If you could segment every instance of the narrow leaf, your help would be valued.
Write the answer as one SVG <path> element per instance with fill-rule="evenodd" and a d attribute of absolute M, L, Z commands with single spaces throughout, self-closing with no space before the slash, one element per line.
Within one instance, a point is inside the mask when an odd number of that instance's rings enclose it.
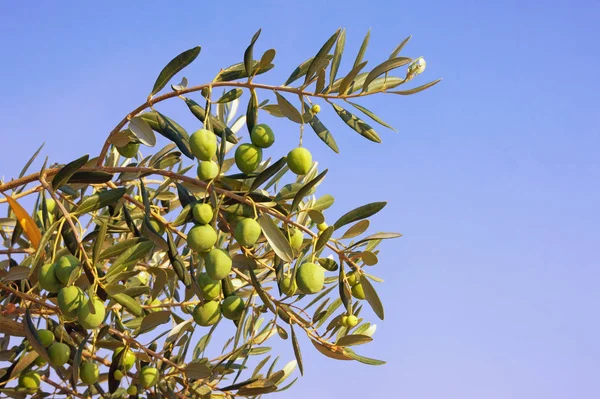
<path fill-rule="evenodd" d="M 59 170 L 52 180 L 51 186 L 55 190 L 65 184 L 74 173 L 86 164 L 89 159 L 89 155 L 85 155 L 67 164 Z"/>
<path fill-rule="evenodd" d="M 409 41 L 411 39 L 412 35 L 410 35 L 402 41 L 393 51 L 390 56 L 389 59 L 393 59 L 397 57 L 398 55 Z"/>
<path fill-rule="evenodd" d="M 136 116 L 130 120 L 128 128 L 136 137 L 142 144 L 146 146 L 153 147 L 156 143 L 156 137 L 151 127 L 142 117 Z"/>
<path fill-rule="evenodd" d="M 317 72 L 319 67 L 324 60 L 335 43 L 341 31 L 339 28 L 325 43 L 318 52 L 315 56 L 310 65 L 307 71 L 305 81 L 306 85 L 310 80 Z"/>
<path fill-rule="evenodd" d="M 353 68 L 357 67 L 361 63 L 369 43 L 371 30 L 369 29 L 367 33 L 364 38 L 354 63 Z"/>
<path fill-rule="evenodd" d="M 163 69 L 160 73 L 149 96 L 150 97 L 162 90 L 169 81 L 179 72 L 188 65 L 194 61 L 199 54 L 201 49 L 199 45 L 180 54 L 171 60 Z"/>
<path fill-rule="evenodd" d="M 309 124 L 318 137 L 336 153 L 339 153 L 339 149 L 335 140 L 333 136 L 316 115 L 313 115 L 313 118 L 309 122 Z M 304 109 L 307 113 L 309 109 L 308 104 L 304 103 Z"/>
<path fill-rule="evenodd" d="M 341 337 L 338 341 L 337 339 L 336 345 L 341 346 L 348 346 L 359 345 L 367 343 L 373 341 L 373 340 L 370 336 L 357 334 L 355 335 L 348 335 Z"/>
<path fill-rule="evenodd" d="M 31 243 L 33 247 L 37 250 L 41 239 L 41 233 L 38 227 L 35 222 L 32 218 L 22 206 L 14 199 L 10 196 L 4 194 L 10 207 L 14 213 L 19 224 L 25 234 Z"/>
<path fill-rule="evenodd" d="M 343 28 L 336 42 L 336 47 L 334 53 L 330 71 L 330 88 L 331 88 L 335 80 L 339 67 L 344 49 L 346 36 L 346 30 Z"/>
<path fill-rule="evenodd" d="M 67 183 L 72 184 L 102 184 L 112 180 L 114 175 L 111 173 L 100 171 L 77 171 L 70 177 Z"/>
<path fill-rule="evenodd" d="M 267 240 L 274 251 L 284 262 L 292 262 L 293 258 L 293 252 L 289 242 L 285 236 L 271 217 L 264 213 L 257 219 Z"/>
<path fill-rule="evenodd" d="M 443 79 L 440 79 L 436 80 L 415 88 L 401 91 L 393 91 L 389 92 L 392 93 L 402 95 L 411 95 L 420 92 L 429 88 L 435 85 L 441 81 Z"/>
<path fill-rule="evenodd" d="M 380 299 L 378 295 L 368 279 L 364 278 L 360 280 L 363 288 L 366 298 L 369 304 L 377 316 L 382 320 L 384 319 L 384 309 Z"/>
<path fill-rule="evenodd" d="M 366 108 L 358 104 L 348 101 L 346 101 L 356 108 L 368 116 L 373 120 L 378 123 L 392 130 L 397 132 L 397 130 L 382 120 L 376 115 L 372 112 Z"/>
<path fill-rule="evenodd" d="M 247 48 L 244 53 L 244 65 L 247 76 L 251 76 L 253 72 L 253 48 L 255 43 L 259 37 L 261 32 L 260 28 L 253 36 L 250 44 Z"/>
<path fill-rule="evenodd" d="M 413 59 L 406 57 L 398 57 L 391 59 L 387 60 L 375 67 L 367 76 L 363 85 L 363 92 L 367 91 L 370 83 L 376 78 L 383 74 L 388 72 L 403 65 L 410 63 Z"/>
<path fill-rule="evenodd" d="M 287 162 L 285 157 L 282 157 L 276 162 L 271 165 L 261 172 L 254 180 L 249 191 L 253 191 L 273 176 L 278 173 L 281 169 L 285 167 Z"/>
<path fill-rule="evenodd" d="M 152 129 L 175 143 L 181 152 L 191 159 L 195 159 L 189 146 L 189 136 L 185 130 L 178 124 L 169 118 L 156 111 L 150 111 L 144 113 L 140 116 Z"/>
<path fill-rule="evenodd" d="M 340 239 L 345 239 L 352 238 L 358 236 L 364 232 L 365 231 L 366 231 L 370 224 L 369 220 L 361 220 L 352 226 L 344 233 Z"/>
<path fill-rule="evenodd" d="M 275 92 L 279 108 L 284 115 L 289 119 L 294 122 L 299 123 L 303 122 L 301 113 L 284 97 L 276 91 Z"/>
<path fill-rule="evenodd" d="M 354 67 L 348 74 L 348 75 L 341 80 L 337 89 L 340 95 L 345 95 L 347 92 L 351 84 L 362 69 L 366 66 L 368 62 L 366 61 L 359 64 Z M 332 87 L 335 88 L 335 85 Z"/>
<path fill-rule="evenodd" d="M 322 248 L 324 248 L 327 243 L 333 234 L 334 230 L 334 226 L 329 226 L 329 227 L 320 233 L 316 243 L 315 246 L 315 253 L 319 252 Z"/>
<path fill-rule="evenodd" d="M 327 168 L 317 176 L 303 186 L 296 194 L 291 205 L 290 212 L 294 212 L 297 207 L 305 196 L 307 196 L 312 189 L 323 180 L 328 171 Z"/>
<path fill-rule="evenodd" d="M 357 354 L 351 350 L 347 348 L 344 348 L 344 354 L 349 357 L 362 363 L 370 365 L 382 365 L 386 363 L 385 361 L 364 357 Z"/>
<path fill-rule="evenodd" d="M 88 197 L 86 197 L 76 210 L 76 214 L 79 215 L 95 211 L 104 207 L 115 203 L 123 197 L 126 192 L 126 188 L 118 188 L 116 189 L 106 190 L 98 192 Z"/>
<path fill-rule="evenodd" d="M 370 217 L 378 212 L 386 206 L 387 202 L 376 202 L 367 204 L 354 209 L 354 210 L 348 212 L 339 218 L 334 224 L 336 230 L 343 226 L 356 221 Z"/>
<path fill-rule="evenodd" d="M 300 64 L 292 73 L 289 77 L 284 84 L 284 86 L 287 86 L 303 76 L 305 76 L 307 72 L 309 67 L 313 61 L 315 57 L 312 57 Z M 324 58 L 328 60 L 332 59 L 332 55 L 328 55 Z"/>
<path fill-rule="evenodd" d="M 217 101 L 217 103 L 228 103 L 238 98 L 243 94 L 243 90 L 239 88 L 235 88 L 227 92 L 220 97 Z"/>
<path fill-rule="evenodd" d="M 303 366 L 302 357 L 299 344 L 292 324 L 290 324 L 291 333 L 291 337 L 294 353 L 297 363 L 298 367 L 300 371 L 301 375 L 303 375 Z"/>
<path fill-rule="evenodd" d="M 336 112 L 345 123 L 354 130 L 369 140 L 377 143 L 381 143 L 381 139 L 371 126 L 346 110 L 336 104 L 331 103 Z"/>

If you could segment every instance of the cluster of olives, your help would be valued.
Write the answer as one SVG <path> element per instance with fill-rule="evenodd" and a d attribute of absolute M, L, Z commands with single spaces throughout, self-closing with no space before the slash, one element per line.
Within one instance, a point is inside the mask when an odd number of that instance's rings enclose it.
<path fill-rule="evenodd" d="M 69 346 L 60 342 L 55 342 L 55 337 L 52 331 L 45 329 L 38 329 L 37 333 L 40 342 L 46 349 L 51 366 L 60 367 L 64 365 L 69 361 L 71 354 L 71 350 Z M 128 348 L 121 347 L 114 350 L 112 358 L 113 362 L 117 361 L 117 357 L 122 352 L 118 366 L 113 375 L 115 379 L 120 381 L 127 372 L 132 369 L 136 361 L 136 355 Z M 83 361 L 79 367 L 79 376 L 82 382 L 87 385 L 92 385 L 99 381 L 99 365 L 90 361 Z M 41 379 L 39 372 L 29 370 L 21 374 L 18 381 L 18 386 L 23 389 L 29 391 L 35 391 L 40 387 Z M 159 379 L 159 372 L 155 367 L 145 366 L 141 368 L 138 377 L 139 383 L 146 389 L 156 385 Z M 44 366 L 47 362 L 39 355 L 33 363 L 37 366 Z M 128 388 L 127 392 L 131 395 L 137 394 L 137 387 L 133 385 Z"/>
<path fill-rule="evenodd" d="M 353 296 L 358 299 L 363 300 L 366 298 L 362 284 L 360 282 L 360 276 L 358 272 L 352 271 L 346 275 L 348 283 L 351 287 L 351 291 Z"/>
<path fill-rule="evenodd" d="M 263 155 L 262 150 L 273 145 L 275 138 L 273 131 L 267 124 L 257 124 L 252 130 L 250 134 L 251 143 L 246 143 L 239 145 L 235 152 L 235 163 L 239 170 L 246 174 L 250 174 L 256 170 L 262 161 Z M 219 167 L 217 163 L 213 161 L 217 151 L 217 142 L 216 135 L 208 129 L 201 129 L 190 135 L 190 148 L 193 154 L 199 161 L 197 172 L 198 178 L 204 181 L 208 181 L 216 178 L 219 173 Z M 307 173 L 312 165 L 312 157 L 309 151 L 301 146 L 288 152 L 287 163 L 292 172 L 302 176 Z"/>
<path fill-rule="evenodd" d="M 79 287 L 70 283 L 77 279 L 81 273 L 81 263 L 79 259 L 71 255 L 66 255 L 61 257 L 54 263 L 44 265 L 39 269 L 38 276 L 38 281 L 41 288 L 51 293 L 58 293 L 57 297 L 58 305 L 65 320 L 72 321 L 76 319 L 81 326 L 87 329 L 95 329 L 102 323 L 105 317 L 105 307 L 103 302 L 97 297 L 87 298 Z"/>

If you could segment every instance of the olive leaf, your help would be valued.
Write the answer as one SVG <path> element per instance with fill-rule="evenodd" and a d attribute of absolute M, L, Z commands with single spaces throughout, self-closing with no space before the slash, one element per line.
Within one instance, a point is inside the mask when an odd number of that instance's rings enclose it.
<path fill-rule="evenodd" d="M 302 376 L 304 370 L 301 352 L 299 344 L 292 324 L 290 324 L 291 337 L 294 354 L 296 359 L 299 370 Z"/>
<path fill-rule="evenodd" d="M 439 79 L 437 80 L 436 80 L 415 88 L 401 91 L 393 91 L 389 92 L 392 93 L 402 95 L 412 95 L 427 89 L 435 85 L 441 81 L 443 79 Z"/>
<path fill-rule="evenodd" d="M 289 242 L 279 228 L 272 219 L 271 217 L 264 213 L 257 219 L 269 244 L 278 256 L 285 262 L 291 262 L 293 259 L 293 252 Z"/>
<path fill-rule="evenodd" d="M 142 114 L 140 118 L 146 122 L 152 129 L 175 143 L 181 152 L 189 158 L 194 160 L 194 157 L 189 146 L 189 136 L 185 130 L 178 124 L 169 118 L 156 111 L 150 111 Z"/>
<path fill-rule="evenodd" d="M 356 221 L 367 218 L 377 213 L 387 205 L 387 202 L 376 202 L 367 204 L 354 209 L 348 212 L 339 218 L 334 224 L 335 229 L 338 229 L 343 226 Z"/>
<path fill-rule="evenodd" d="M 401 66 L 411 63 L 412 59 L 407 57 L 396 57 L 398 58 L 389 59 L 383 62 L 374 68 L 367 76 L 363 85 L 363 92 L 367 91 L 371 82 L 381 75 Z"/>
<path fill-rule="evenodd" d="M 142 118 L 140 116 L 136 116 L 130 120 L 128 128 L 142 144 L 147 146 L 152 147 L 156 145 L 156 137 L 153 131 L 151 126 Z"/>
<path fill-rule="evenodd" d="M 236 88 L 227 92 L 220 97 L 216 102 L 219 103 L 228 103 L 233 101 L 238 98 L 243 94 L 243 90 L 238 88 Z"/>
<path fill-rule="evenodd" d="M 162 90 L 171 79 L 174 76 L 184 68 L 193 62 L 199 54 L 201 50 L 199 45 L 180 54 L 171 60 L 163 69 L 160 73 L 149 96 L 150 97 Z"/>
<path fill-rule="evenodd" d="M 126 188 L 117 188 L 108 190 L 100 191 L 90 196 L 85 198 L 81 204 L 77 207 L 76 212 L 77 215 L 80 215 L 92 212 L 100 209 L 106 206 L 114 204 L 121 199 L 126 192 Z"/>
<path fill-rule="evenodd" d="M 311 57 L 298 66 L 292 73 L 288 78 L 284 84 L 284 86 L 287 86 L 303 76 L 305 76 L 307 72 L 309 67 L 312 63 L 315 57 Z M 331 55 L 327 55 L 323 58 L 328 61 L 334 57 Z"/>
<path fill-rule="evenodd" d="M 253 66 L 254 68 L 253 61 L 253 48 L 255 43 L 259 37 L 261 32 L 260 28 L 253 36 L 250 44 L 247 48 L 244 53 L 244 63 L 245 71 L 248 76 L 250 76 L 254 73 Z"/>
<path fill-rule="evenodd" d="M 316 115 L 313 115 L 312 119 L 309 122 L 309 124 L 318 137 L 336 153 L 339 153 L 339 149 L 335 140 L 333 136 Z M 305 112 L 309 112 L 310 108 L 308 104 L 304 103 L 304 108 Z"/>
<path fill-rule="evenodd" d="M 383 306 L 375 290 L 369 281 L 365 278 L 361 279 L 361 284 L 363 288 L 366 298 L 369 304 L 377 316 L 382 320 L 384 319 L 384 311 Z"/>
<path fill-rule="evenodd" d="M 52 180 L 51 184 L 53 189 L 56 190 L 61 186 L 65 184 L 71 177 L 77 171 L 86 164 L 89 159 L 89 155 L 85 155 L 67 164 L 58 171 Z"/>
<path fill-rule="evenodd" d="M 333 59 L 331 64 L 330 77 L 330 88 L 331 88 L 335 80 L 339 67 L 344 49 L 346 36 L 346 30 L 342 29 L 337 39 L 336 43 L 336 47 L 334 52 Z"/>
<path fill-rule="evenodd" d="M 317 73 L 318 69 L 325 59 L 331 49 L 336 42 L 341 31 L 339 28 L 325 43 L 318 52 L 313 59 L 308 68 L 304 84 L 306 85 L 310 80 Z"/>
<path fill-rule="evenodd" d="M 381 143 L 381 140 L 378 135 L 371 126 L 346 110 L 336 104 L 331 103 L 336 112 L 345 123 L 354 130 L 369 140 L 377 143 Z"/>
<path fill-rule="evenodd" d="M 285 116 L 292 121 L 298 123 L 303 123 L 302 115 L 288 100 L 276 91 L 275 92 L 278 104 L 280 110 L 283 114 Z"/>
<path fill-rule="evenodd" d="M 369 29 L 366 34 L 362 42 L 358 53 L 357 54 L 353 67 L 354 68 L 355 68 L 362 63 L 363 58 L 369 43 L 370 37 L 371 29 Z"/>
<path fill-rule="evenodd" d="M 397 132 L 397 130 L 382 120 L 376 115 L 372 112 L 363 106 L 360 105 L 349 101 L 346 101 L 350 104 L 368 116 L 373 120 L 378 123 L 392 130 Z"/>

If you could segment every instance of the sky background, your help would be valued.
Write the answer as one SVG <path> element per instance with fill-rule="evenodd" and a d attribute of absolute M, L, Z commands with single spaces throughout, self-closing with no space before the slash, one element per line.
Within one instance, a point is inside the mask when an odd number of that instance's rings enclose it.
<path fill-rule="evenodd" d="M 402 53 L 412 57 L 425 56 L 429 67 L 411 86 L 442 77 L 444 82 L 416 96 L 378 96 L 361 102 L 399 130 L 378 129 L 384 144 L 370 143 L 349 129 L 323 103 L 323 118 L 340 145 L 341 155 L 335 155 L 311 133 L 304 141 L 329 175 L 319 192 L 336 196 L 336 206 L 325 214 L 330 219 L 367 202 L 387 200 L 390 204 L 372 220 L 371 231 L 399 231 L 405 237 L 381 245 L 380 264 L 369 270 L 387 281 L 377 287 L 387 309 L 386 321 L 379 322 L 375 342 L 356 349 L 363 355 L 388 360 L 387 366 L 375 367 L 323 358 L 310 345 L 304 345 L 305 377 L 279 398 L 390 397 L 418 399 L 593 398 L 600 397 L 600 269 L 598 265 L 600 187 L 598 91 L 600 3 L 592 1 L 429 1 L 425 2 L 369 1 L 258 1 L 250 2 L 67 2 L 4 2 L 0 7 L 1 142 L 0 173 L 7 180 L 17 175 L 30 155 L 45 141 L 44 153 L 54 162 L 68 162 L 84 153 L 97 154 L 108 132 L 127 113 L 145 100 L 159 71 L 175 54 L 199 44 L 203 49 L 197 61 L 183 73 L 193 83 L 205 83 L 222 68 L 240 61 L 254 31 L 264 28 L 254 54 L 276 47 L 276 69 L 256 80 L 280 85 L 298 64 L 314 54 L 337 27 L 347 27 L 346 51 L 340 73 L 347 73 L 367 28 L 373 28 L 367 58 L 371 67 L 386 59 L 397 44 L 411 33 L 414 37 Z M 275 129 L 280 153 L 298 144 L 294 124 L 264 117 Z M 178 100 L 159 108 L 192 132 L 200 126 Z M 285 346 L 282 360 L 294 358 L 290 346 Z"/>

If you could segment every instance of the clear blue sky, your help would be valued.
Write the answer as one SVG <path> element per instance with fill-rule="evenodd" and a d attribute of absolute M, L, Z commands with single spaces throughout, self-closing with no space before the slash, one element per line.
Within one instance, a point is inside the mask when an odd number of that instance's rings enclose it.
<path fill-rule="evenodd" d="M 409 33 L 414 37 L 404 53 L 427 58 L 428 70 L 416 80 L 417 85 L 441 76 L 445 81 L 425 93 L 410 97 L 382 97 L 362 102 L 400 130 L 396 133 L 379 129 L 385 144 L 371 144 L 343 126 L 323 104 L 342 152 L 337 157 L 310 135 L 307 144 L 321 164 L 331 170 L 324 187 L 339 200 L 329 217 L 370 201 L 389 200 L 389 206 L 372 221 L 377 230 L 403 232 L 405 237 L 382 246 L 381 263 L 371 270 L 387 280 L 380 289 L 389 317 L 378 328 L 375 342 L 361 348 L 361 353 L 390 362 L 378 368 L 323 358 L 305 345 L 306 374 L 285 398 L 390 397 L 418 399 L 595 398 L 600 397 L 600 302 L 598 253 L 600 188 L 598 91 L 600 3 L 591 1 L 501 2 L 459 1 L 258 1 L 250 2 L 127 2 L 70 2 L 4 3 L 0 8 L 0 75 L 3 81 L 0 102 L 2 149 L 0 174 L 8 178 L 17 175 L 25 160 L 44 140 L 52 161 L 66 162 L 83 153 L 96 154 L 107 133 L 121 117 L 144 100 L 162 66 L 176 54 L 199 43 L 203 53 L 185 75 L 194 83 L 203 83 L 223 67 L 239 62 L 253 32 L 264 28 L 256 51 L 277 48 L 276 70 L 259 80 L 280 84 L 297 64 L 313 54 L 337 27 L 348 27 L 347 50 L 341 69 L 346 72 L 368 27 L 373 29 L 367 58 L 376 65 Z M 178 102 L 160 108 L 192 130 L 196 125 Z M 279 149 L 297 143 L 295 130 L 286 141 L 286 126 L 277 120 Z"/>

